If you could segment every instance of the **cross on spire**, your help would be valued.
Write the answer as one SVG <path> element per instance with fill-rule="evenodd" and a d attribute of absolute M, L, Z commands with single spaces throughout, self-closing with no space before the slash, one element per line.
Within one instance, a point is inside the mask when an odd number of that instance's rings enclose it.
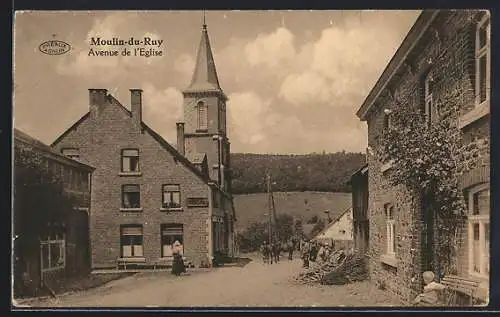
<path fill-rule="evenodd" d="M 206 13 L 204 9 L 203 12 L 203 29 L 206 29 L 207 25 L 206 24 Z"/>

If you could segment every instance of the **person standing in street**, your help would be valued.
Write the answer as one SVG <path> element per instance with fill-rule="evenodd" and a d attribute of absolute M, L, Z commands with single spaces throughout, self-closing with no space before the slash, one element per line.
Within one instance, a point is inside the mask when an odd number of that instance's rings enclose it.
<path fill-rule="evenodd" d="M 173 252 L 172 274 L 178 276 L 185 272 L 186 272 L 185 266 L 183 260 L 183 254 L 182 247 L 181 243 L 177 240 L 173 243 L 172 254 Z"/>
<path fill-rule="evenodd" d="M 288 258 L 289 260 L 293 260 L 293 254 L 294 248 L 294 244 L 292 239 L 290 239 L 287 244 L 288 256 Z"/>
<path fill-rule="evenodd" d="M 309 242 L 305 241 L 304 242 L 301 248 L 303 263 L 303 267 L 305 268 L 309 268 L 309 264 L 310 250 Z"/>

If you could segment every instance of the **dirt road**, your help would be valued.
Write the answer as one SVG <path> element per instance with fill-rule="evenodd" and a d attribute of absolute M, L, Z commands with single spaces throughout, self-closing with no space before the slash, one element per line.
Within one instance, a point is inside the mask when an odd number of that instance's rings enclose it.
<path fill-rule="evenodd" d="M 56 299 L 34 301 L 28 304 L 32 306 L 48 307 L 204 307 L 236 306 L 241 307 L 249 306 L 260 307 L 298 307 L 303 306 L 310 307 L 395 306 L 400 305 L 386 293 L 367 282 L 356 283 L 340 286 L 318 286 L 297 285 L 291 281 L 291 277 L 297 274 L 301 268 L 300 260 L 284 260 L 277 264 L 267 265 L 257 259 L 243 267 L 230 267 L 215 269 L 208 272 L 194 272 L 188 276 L 175 277 L 167 272 L 142 273 L 112 282 L 96 289 L 71 294 L 63 295 Z"/>

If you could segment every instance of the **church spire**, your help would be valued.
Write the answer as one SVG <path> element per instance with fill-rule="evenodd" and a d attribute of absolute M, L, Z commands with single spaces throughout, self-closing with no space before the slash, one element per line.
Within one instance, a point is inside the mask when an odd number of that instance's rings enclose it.
<path fill-rule="evenodd" d="M 191 83 L 187 90 L 192 91 L 219 90 L 221 89 L 220 87 L 209 39 L 208 34 L 205 16 L 205 12 L 203 10 L 203 16 L 202 35 L 197 54 L 196 63 Z"/>

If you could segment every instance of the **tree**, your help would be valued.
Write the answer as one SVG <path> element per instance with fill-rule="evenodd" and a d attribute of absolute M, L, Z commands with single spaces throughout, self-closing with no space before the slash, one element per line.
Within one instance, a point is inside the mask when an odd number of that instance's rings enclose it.
<path fill-rule="evenodd" d="M 307 222 L 309 224 L 314 224 L 318 223 L 318 216 L 316 215 L 312 216 Z"/>
<path fill-rule="evenodd" d="M 389 180 L 393 186 L 403 185 L 411 194 L 425 202 L 423 213 L 432 213 L 432 218 L 436 220 L 437 226 L 438 243 L 434 244 L 438 249 L 433 252 L 438 258 L 433 262 L 440 274 L 456 271 L 451 266 L 451 257 L 456 250 L 456 232 L 462 227 L 462 223 L 466 210 L 462 193 L 458 185 L 458 177 L 460 164 L 463 160 L 460 149 L 461 145 L 461 132 L 457 127 L 459 91 L 455 89 L 436 101 L 435 107 L 439 110 L 439 115 L 436 121 L 428 124 L 421 110 L 407 103 L 397 100 L 394 112 L 390 114 L 391 127 L 380 137 L 380 146 L 376 151 L 377 158 L 382 163 L 391 160 L 393 166 L 390 173 Z"/>
<path fill-rule="evenodd" d="M 324 219 L 320 219 L 318 222 L 317 221 L 311 230 L 310 237 L 311 238 L 315 237 L 318 233 L 320 233 L 325 227 L 325 221 Z"/>
<path fill-rule="evenodd" d="M 280 241 L 287 241 L 293 236 L 294 232 L 294 218 L 290 215 L 286 213 L 282 213 L 282 214 L 277 215 L 277 228 L 279 235 Z"/>
<path fill-rule="evenodd" d="M 24 149 L 16 147 L 14 152 L 14 233 L 16 237 L 17 255 L 28 254 L 39 250 L 39 239 L 50 231 L 50 227 L 61 227 L 65 225 L 68 213 L 72 210 L 75 205 L 73 198 L 65 194 L 63 184 L 61 180 L 55 176 L 43 166 L 44 159 L 39 154 L 28 149 Z"/>

